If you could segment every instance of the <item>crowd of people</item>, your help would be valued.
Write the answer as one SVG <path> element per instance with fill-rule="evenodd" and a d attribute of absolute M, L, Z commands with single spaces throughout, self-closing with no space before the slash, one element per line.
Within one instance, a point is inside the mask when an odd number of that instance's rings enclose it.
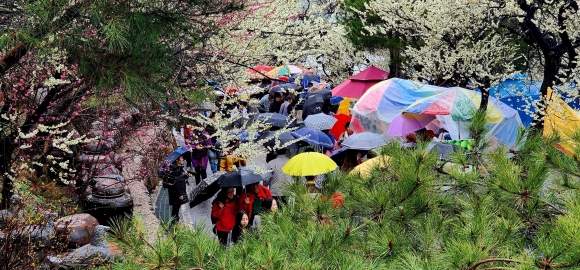
<path fill-rule="evenodd" d="M 169 189 L 169 202 L 172 206 L 172 222 L 179 222 L 179 207 L 188 202 L 186 191 L 187 179 L 195 175 L 196 186 L 207 177 L 207 166 L 210 166 L 212 173 L 233 171 L 234 167 L 245 167 L 246 159 L 239 157 L 233 157 L 232 152 L 243 142 L 241 138 L 222 146 L 215 136 L 216 128 L 212 123 L 215 119 L 217 113 L 235 118 L 240 118 L 243 122 L 260 113 L 269 112 L 298 116 L 295 110 L 301 100 L 300 93 L 289 91 L 286 92 L 269 92 L 251 106 L 243 100 L 234 105 L 224 105 L 223 97 L 218 97 L 216 104 L 216 110 L 208 112 L 207 117 L 208 121 L 202 125 L 193 121 L 173 130 L 178 146 L 187 146 L 192 150 L 186 152 L 171 164 L 168 175 L 164 180 L 163 185 Z M 276 149 L 268 154 L 266 167 L 271 173 L 271 177 L 260 183 L 247 185 L 243 188 L 223 187 L 218 193 L 212 203 L 211 220 L 214 225 L 213 230 L 222 245 L 239 242 L 248 230 L 255 230 L 259 228 L 260 215 L 277 210 L 279 206 L 283 206 L 288 200 L 283 187 L 293 182 L 293 177 L 282 172 L 282 168 L 289 160 L 289 151 L 285 149 Z M 325 176 L 307 176 L 303 180 L 311 192 L 317 192 Z M 346 131 L 335 140 L 334 136 L 325 131 L 335 144 L 335 148 L 323 150 L 330 151 L 340 148 L 342 141 L 352 135 L 353 131 L 347 122 Z M 360 162 L 360 154 L 346 157 L 342 169 L 350 169 Z M 311 147 L 305 151 L 314 151 Z M 330 114 L 331 109 L 330 105 L 328 109 Z"/>

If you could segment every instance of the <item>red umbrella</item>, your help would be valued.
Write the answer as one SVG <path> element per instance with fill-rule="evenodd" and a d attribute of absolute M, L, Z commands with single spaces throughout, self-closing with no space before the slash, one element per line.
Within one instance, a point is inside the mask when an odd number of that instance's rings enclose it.
<path fill-rule="evenodd" d="M 258 65 L 246 70 L 247 73 L 252 74 L 257 74 L 261 73 L 264 74 L 273 69 L 275 68 L 273 66 L 263 65 Z"/>
<path fill-rule="evenodd" d="M 342 133 L 346 130 L 345 128 L 345 124 L 351 121 L 351 116 L 343 114 L 339 114 L 337 115 L 332 116 L 337 119 L 337 121 L 334 125 L 329 131 L 334 136 L 336 140 L 338 140 L 341 133 Z"/>
<path fill-rule="evenodd" d="M 332 91 L 332 96 L 337 96 L 353 98 L 357 99 L 361 97 L 370 87 L 379 82 L 386 79 L 388 76 L 388 72 L 380 69 L 373 66 L 372 66 L 359 73 L 349 78 L 349 79 L 335 87 Z"/>

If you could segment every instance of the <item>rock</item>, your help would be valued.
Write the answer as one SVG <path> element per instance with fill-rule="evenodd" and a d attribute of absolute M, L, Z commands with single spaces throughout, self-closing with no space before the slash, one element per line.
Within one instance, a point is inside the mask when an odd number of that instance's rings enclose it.
<path fill-rule="evenodd" d="M 90 243 L 91 238 L 94 228 L 99 225 L 99 223 L 96 218 L 89 214 L 83 213 L 62 217 L 56 221 L 56 231 L 58 235 L 63 236 L 64 240 L 68 242 L 67 246 L 70 248 L 77 248 Z"/>
<path fill-rule="evenodd" d="M 3 229 L 7 227 L 7 224 L 8 220 L 12 218 L 16 213 L 19 210 L 22 199 L 21 197 L 15 194 L 11 196 L 10 200 L 10 204 L 8 209 L 0 210 L 0 229 Z"/>
<path fill-rule="evenodd" d="M 58 269 L 85 268 L 89 266 L 94 266 L 109 262 L 112 260 L 111 251 L 106 240 L 106 231 L 110 228 L 102 225 L 98 225 L 94 229 L 90 243 L 79 248 L 61 257 L 57 256 L 47 256 L 51 266 Z"/>

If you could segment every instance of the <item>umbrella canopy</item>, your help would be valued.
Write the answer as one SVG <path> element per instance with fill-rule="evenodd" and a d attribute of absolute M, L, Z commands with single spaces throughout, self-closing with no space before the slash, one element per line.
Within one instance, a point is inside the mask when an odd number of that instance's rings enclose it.
<path fill-rule="evenodd" d="M 337 119 L 329 115 L 322 113 L 317 113 L 319 114 L 314 114 L 307 116 L 307 117 L 304 121 L 305 127 L 320 130 L 327 130 L 332 128 L 337 121 Z"/>
<path fill-rule="evenodd" d="M 219 172 L 214 173 L 206 178 L 202 181 L 190 191 L 189 195 L 190 201 L 189 205 L 191 209 L 192 208 L 205 201 L 213 197 L 220 189 L 218 182 L 219 177 L 225 173 L 221 172 L 217 171 Z"/>
<path fill-rule="evenodd" d="M 264 74 L 274 69 L 276 67 L 265 65 L 258 65 L 246 70 L 246 73 L 253 74 L 260 74 L 260 73 Z"/>
<path fill-rule="evenodd" d="M 168 167 L 176 160 L 182 155 L 187 152 L 191 150 L 191 147 L 187 146 L 183 146 L 178 148 L 167 156 L 161 165 L 162 170 L 163 169 Z"/>
<path fill-rule="evenodd" d="M 346 123 L 350 122 L 351 118 L 351 116 L 343 114 L 337 114 L 332 116 L 337 119 L 337 120 L 333 127 L 329 130 L 330 132 L 335 138 L 337 141 L 339 138 L 341 133 L 342 133 L 346 130 L 345 127 Z"/>
<path fill-rule="evenodd" d="M 324 90 L 310 91 L 306 94 L 306 98 L 308 98 L 312 96 L 318 95 L 322 97 L 324 101 L 325 100 L 331 100 L 329 99 L 333 96 L 332 95 L 331 91 L 327 89 L 322 89 Z"/>
<path fill-rule="evenodd" d="M 319 130 L 304 127 L 297 130 L 291 133 L 295 138 L 300 139 L 305 142 L 327 148 L 334 148 L 333 142 L 329 136 L 323 132 Z"/>
<path fill-rule="evenodd" d="M 350 154 L 351 155 L 355 155 L 360 152 L 361 156 L 361 157 L 366 155 L 369 152 L 365 150 L 350 149 L 346 147 L 343 147 L 334 151 L 333 151 L 330 157 L 338 166 L 342 166 L 346 156 Z"/>
<path fill-rule="evenodd" d="M 447 91 L 449 88 L 426 85 L 412 81 L 395 78 L 380 82 L 371 87 L 358 101 L 354 106 L 352 110 L 353 120 L 355 132 L 370 131 L 378 133 L 387 134 L 389 124 L 393 121 L 395 117 L 399 116 L 403 110 L 417 100 L 426 97 Z"/>
<path fill-rule="evenodd" d="M 322 96 L 320 95 L 312 95 L 314 96 L 307 97 L 307 98 L 302 107 L 302 119 L 306 119 L 309 115 L 321 113 L 325 102 Z"/>
<path fill-rule="evenodd" d="M 325 89 L 330 84 L 326 83 L 314 83 L 309 89 L 310 92 L 319 91 Z"/>
<path fill-rule="evenodd" d="M 383 135 L 370 132 L 364 132 L 360 133 L 353 134 L 347 138 L 342 142 L 342 145 L 352 149 L 368 150 L 382 146 L 388 143 L 388 139 Z"/>
<path fill-rule="evenodd" d="M 478 108 L 481 100 L 481 93 L 461 88 L 456 87 L 447 89 L 445 92 L 418 100 L 413 103 L 403 110 L 405 112 L 420 114 L 437 115 L 437 119 L 441 122 L 443 126 L 450 134 L 453 139 L 464 139 L 469 138 L 468 132 L 461 132 Z M 510 107 L 493 97 L 489 97 L 489 103 L 486 112 L 486 125 L 489 131 L 486 136 L 490 137 L 495 136 L 499 142 L 513 148 L 517 139 L 517 129 L 522 126 L 521 120 L 516 110 Z"/>
<path fill-rule="evenodd" d="M 390 161 L 391 157 L 385 155 L 381 155 L 374 158 L 369 159 L 361 164 L 355 167 L 349 174 L 354 175 L 359 175 L 363 178 L 369 178 L 372 174 L 372 170 L 375 168 L 383 169 L 387 167 L 390 163 Z"/>
<path fill-rule="evenodd" d="M 268 124 L 274 127 L 282 127 L 287 126 L 285 125 L 292 126 L 293 124 L 293 120 L 284 115 L 277 113 L 260 113 L 262 114 L 258 114 L 255 118 L 254 121 L 263 121 Z"/>
<path fill-rule="evenodd" d="M 277 133 L 276 131 L 270 131 L 263 134 L 258 137 L 258 140 L 264 140 L 264 141 L 262 145 L 266 147 L 274 148 L 274 147 L 283 145 L 287 143 L 296 139 L 290 132 Z M 291 149 L 297 149 L 301 147 L 296 143 L 293 143 L 289 145 L 284 148 Z"/>
<path fill-rule="evenodd" d="M 309 82 L 315 83 L 319 83 L 320 81 L 320 76 L 315 74 L 303 74 L 303 75 L 301 79 L 301 83 L 302 87 L 306 88 Z"/>
<path fill-rule="evenodd" d="M 453 152 L 462 151 L 460 152 L 465 152 L 465 150 L 463 147 L 448 143 L 438 142 L 432 142 L 427 146 L 426 151 L 433 152 L 435 152 L 438 158 L 448 160 L 451 156 Z"/>
<path fill-rule="evenodd" d="M 481 100 L 481 93 L 461 88 L 455 87 L 445 92 L 418 100 L 403 110 L 406 112 L 419 114 L 438 115 L 450 115 L 454 121 L 465 122 L 469 121 L 478 108 Z M 517 113 L 516 111 L 492 97 L 490 97 L 486 117 L 487 122 L 496 123 L 501 121 L 505 116 L 510 117 Z"/>
<path fill-rule="evenodd" d="M 284 65 L 275 68 L 269 71 L 267 74 L 269 77 L 288 76 L 295 74 L 305 73 L 312 74 L 313 72 L 303 67 L 295 65 Z"/>
<path fill-rule="evenodd" d="M 283 84 L 277 85 L 271 88 L 270 87 L 269 93 L 280 92 L 280 93 L 285 92 L 286 92 L 289 90 L 296 90 L 300 88 L 301 86 L 291 83 L 287 83 Z"/>
<path fill-rule="evenodd" d="M 389 72 L 386 71 L 371 65 L 366 69 L 355 75 L 349 78 L 350 79 L 354 80 L 369 81 L 378 81 L 387 79 L 388 77 Z"/>
<path fill-rule="evenodd" d="M 432 115 L 414 114 L 404 113 L 394 119 L 392 123 L 389 126 L 387 136 L 404 136 L 412 132 L 419 130 L 423 128 L 431 122 L 437 118 Z"/>
<path fill-rule="evenodd" d="M 232 171 L 225 173 L 218 178 L 218 183 L 220 187 L 238 187 L 247 185 L 259 182 L 263 180 L 262 176 L 251 171 L 245 170 L 240 170 L 238 171 Z"/>
<path fill-rule="evenodd" d="M 377 83 L 388 78 L 388 72 L 370 65 L 370 67 L 359 73 L 349 78 L 349 79 L 332 89 L 332 95 L 335 96 L 347 97 L 354 98 L 358 99 L 370 88 Z"/>
<path fill-rule="evenodd" d="M 334 170 L 339 166 L 332 160 L 332 159 L 325 155 L 320 153 L 314 152 L 305 152 L 297 155 L 290 159 L 282 168 L 282 172 L 289 175 L 296 176 L 307 176 L 325 174 Z"/>

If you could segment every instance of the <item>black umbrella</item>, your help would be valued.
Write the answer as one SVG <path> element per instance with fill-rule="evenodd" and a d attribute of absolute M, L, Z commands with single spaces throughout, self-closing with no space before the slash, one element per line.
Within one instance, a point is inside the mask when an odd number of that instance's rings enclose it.
<path fill-rule="evenodd" d="M 274 127 L 283 127 L 287 125 L 291 126 L 290 127 L 294 125 L 294 121 L 290 119 L 286 116 L 282 114 L 276 113 L 262 113 L 257 115 L 254 119 L 254 121 L 263 121 L 268 124 L 269 124 Z"/>
<path fill-rule="evenodd" d="M 274 131 L 270 131 L 263 134 L 258 137 L 258 140 L 261 140 L 266 139 L 266 140 L 263 144 L 264 146 L 273 148 L 272 147 L 276 146 L 276 132 Z M 278 140 L 280 141 L 279 145 L 282 145 L 287 143 L 295 139 L 294 135 L 293 137 L 290 132 L 283 132 L 285 133 L 280 133 L 278 136 Z M 292 143 L 285 148 L 290 149 L 298 149 L 301 147 L 296 143 Z"/>
<path fill-rule="evenodd" d="M 323 97 L 320 95 L 312 95 L 314 96 L 307 97 L 307 98 L 302 108 L 302 119 L 306 119 L 309 115 L 321 113 L 325 102 L 324 101 Z"/>
<path fill-rule="evenodd" d="M 260 182 L 260 181 L 264 180 L 262 176 L 251 171 L 245 170 L 240 170 L 238 171 L 231 171 L 226 173 L 222 175 L 218 178 L 218 183 L 220 187 L 239 187 L 251 184 Z"/>
<path fill-rule="evenodd" d="M 217 179 L 224 173 L 222 172 L 216 172 L 205 179 L 192 190 L 189 194 L 190 202 L 189 204 L 191 209 L 192 208 L 205 201 L 213 197 L 220 189 Z"/>
<path fill-rule="evenodd" d="M 295 90 L 300 89 L 301 87 L 301 86 L 291 83 L 285 83 L 287 84 L 282 84 L 274 86 L 275 87 L 270 88 L 269 93 L 280 92 L 280 93 L 285 92 L 290 89 Z"/>
<path fill-rule="evenodd" d="M 322 90 L 321 90 L 309 92 L 307 93 L 306 98 L 308 98 L 312 96 L 320 96 L 324 99 L 322 100 L 330 100 L 331 96 L 332 98 L 332 93 L 330 90 L 326 89 Z"/>

